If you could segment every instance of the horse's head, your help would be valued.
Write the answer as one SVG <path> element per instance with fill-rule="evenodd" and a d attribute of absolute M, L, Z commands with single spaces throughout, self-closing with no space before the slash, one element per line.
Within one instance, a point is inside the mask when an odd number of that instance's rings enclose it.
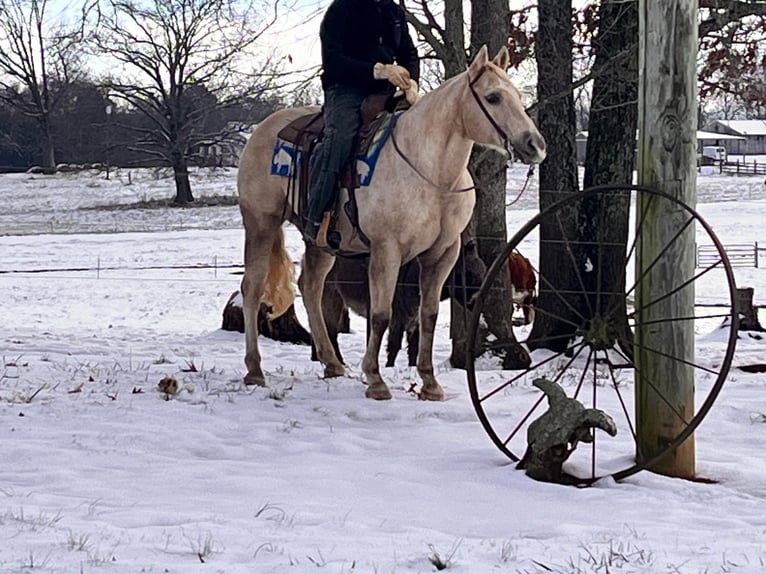
<path fill-rule="evenodd" d="M 479 143 L 499 148 L 511 153 L 511 151 L 526 164 L 542 163 L 546 155 L 546 146 L 545 141 L 524 109 L 520 93 L 505 73 L 509 63 L 509 54 L 504 46 L 493 60 L 488 59 L 487 48 L 483 45 L 466 72 L 470 94 L 463 103 L 463 121 L 468 137 Z"/>

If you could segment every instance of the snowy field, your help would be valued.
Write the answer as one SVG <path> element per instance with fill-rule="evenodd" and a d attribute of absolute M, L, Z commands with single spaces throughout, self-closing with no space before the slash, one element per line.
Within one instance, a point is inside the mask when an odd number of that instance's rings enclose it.
<path fill-rule="evenodd" d="M 269 388 L 244 389 L 243 335 L 220 330 L 221 312 L 230 294 L 238 288 L 243 235 L 237 207 L 170 209 L 103 208 L 173 196 L 172 180 L 159 172 L 118 170 L 108 182 L 102 173 L 0 176 L 0 464 L 0 573 L 365 573 L 378 574 L 435 572 L 438 564 L 454 573 L 766 573 L 766 375 L 732 370 L 721 395 L 696 434 L 698 474 L 716 483 L 693 483 L 642 472 L 620 483 L 606 479 L 585 490 L 535 482 L 519 471 L 490 443 L 472 408 L 463 371 L 449 369 L 448 305 L 439 318 L 434 362 L 448 398 L 444 403 L 420 403 L 408 390 L 418 377 L 401 353 L 397 366 L 383 370 L 395 399 L 382 403 L 365 400 L 359 365 L 364 347 L 364 321 L 352 318 L 353 333 L 341 336 L 348 376 L 327 382 L 306 348 L 260 339 Z M 761 178 L 700 177 L 698 209 L 724 243 L 759 243 L 765 247 L 766 186 Z M 193 187 L 196 196 L 234 195 L 234 171 L 196 172 Z M 739 343 L 733 365 L 766 363 L 766 341 L 747 338 Z M 736 268 L 737 284 L 754 287 L 758 305 L 766 302 L 766 270 Z M 528 191 L 509 213 L 509 229 L 516 229 L 536 213 L 535 191 Z M 181 382 L 181 393 L 167 401 L 155 387 L 168 374 Z M 525 168 L 512 168 L 508 196 L 510 202 L 523 182 Z M 302 244 L 294 230 L 288 227 L 287 247 L 298 262 Z M 296 311 L 305 324 L 305 313 L 298 298 Z"/>

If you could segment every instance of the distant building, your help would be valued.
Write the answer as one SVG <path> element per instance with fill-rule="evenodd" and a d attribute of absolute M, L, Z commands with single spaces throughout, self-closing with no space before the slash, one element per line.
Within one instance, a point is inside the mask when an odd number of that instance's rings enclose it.
<path fill-rule="evenodd" d="M 743 152 L 733 151 L 729 148 L 729 144 L 738 143 L 745 143 L 746 139 L 744 136 L 725 133 L 718 133 L 710 131 L 697 131 L 698 154 L 703 155 L 704 148 L 712 146 L 721 146 L 725 148 L 728 154 L 740 154 Z M 577 159 L 578 165 L 584 165 L 585 161 L 588 136 L 588 131 L 581 131 L 576 134 L 575 138 Z M 752 153 L 766 153 L 766 152 L 749 152 Z"/>
<path fill-rule="evenodd" d="M 726 148 L 728 155 L 766 155 L 766 120 L 759 119 L 757 120 L 714 120 L 707 128 L 709 132 L 730 136 L 735 136 L 739 139 L 723 139 L 714 145 L 721 145 Z"/>
<path fill-rule="evenodd" d="M 228 122 L 227 126 L 216 138 L 206 142 L 200 142 L 193 150 L 193 155 L 199 166 L 220 167 L 233 167 L 238 165 L 239 157 L 250 135 L 251 128 L 243 125 L 238 122 Z"/>

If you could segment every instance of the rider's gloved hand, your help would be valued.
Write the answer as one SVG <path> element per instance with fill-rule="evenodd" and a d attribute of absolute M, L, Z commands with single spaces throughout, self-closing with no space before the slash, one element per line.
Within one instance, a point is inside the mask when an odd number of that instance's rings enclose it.
<path fill-rule="evenodd" d="M 405 96 L 406 100 L 410 105 L 414 105 L 419 99 L 418 84 L 414 80 L 410 79 L 408 89 L 404 91 Z"/>
<path fill-rule="evenodd" d="M 394 96 L 399 97 L 404 96 L 406 100 L 410 105 L 414 105 L 418 100 L 420 96 L 418 90 L 418 84 L 414 80 L 410 79 L 409 84 L 407 90 L 396 89 Z"/>
<path fill-rule="evenodd" d="M 393 64 L 376 63 L 374 66 L 373 73 L 375 79 L 380 80 L 387 80 L 396 87 L 404 91 L 408 91 L 410 84 L 410 75 L 406 68 Z"/>

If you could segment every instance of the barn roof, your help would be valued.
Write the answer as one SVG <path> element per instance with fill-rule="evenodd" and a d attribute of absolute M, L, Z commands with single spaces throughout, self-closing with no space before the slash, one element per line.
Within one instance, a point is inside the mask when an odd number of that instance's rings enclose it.
<path fill-rule="evenodd" d="M 730 129 L 732 131 L 744 136 L 766 135 L 766 120 L 762 119 L 756 119 L 754 120 L 715 120 L 715 122 Z"/>
<path fill-rule="evenodd" d="M 706 131 L 697 131 L 697 140 L 746 140 L 747 138 L 743 136 L 732 135 Z"/>
<path fill-rule="evenodd" d="M 697 140 L 744 140 L 748 138 L 742 136 L 718 133 L 716 132 L 704 131 L 698 130 L 696 135 Z M 588 136 L 588 131 L 581 131 L 576 134 L 576 140 L 586 140 Z M 638 132 L 637 137 L 638 139 Z"/>

